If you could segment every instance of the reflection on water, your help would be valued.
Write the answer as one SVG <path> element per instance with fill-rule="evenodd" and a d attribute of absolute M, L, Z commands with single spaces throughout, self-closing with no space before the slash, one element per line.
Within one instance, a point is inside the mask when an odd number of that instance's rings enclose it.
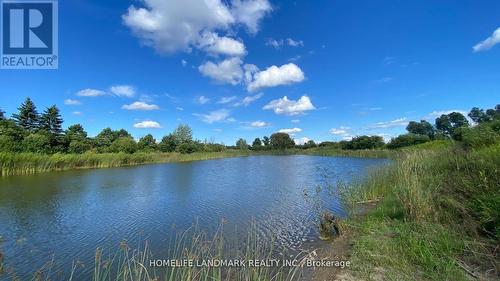
<path fill-rule="evenodd" d="M 8 263 L 15 266 L 16 271 L 20 276 L 32 272 L 54 257 L 56 268 L 69 268 L 72 261 L 80 260 L 92 263 L 95 247 L 115 248 L 123 239 L 132 245 L 148 240 L 154 252 L 160 254 L 165 250 L 161 246 L 171 231 L 172 225 L 179 229 L 186 229 L 197 218 L 200 228 L 209 231 L 215 231 L 223 217 L 229 222 L 225 228 L 232 239 L 244 239 L 251 222 L 255 220 L 258 233 L 264 238 L 274 237 L 279 245 L 290 251 L 299 249 L 304 242 L 317 236 L 313 224 L 316 217 L 314 203 L 304 198 L 304 190 L 313 190 L 317 184 L 325 184 L 325 174 L 332 183 L 351 180 L 367 174 L 367 168 L 387 162 L 379 159 L 342 158 L 307 156 L 256 156 L 185 163 L 149 165 L 124 168 L 59 172 L 30 176 L 14 176 L 0 179 L 0 252 L 4 252 Z M 343 212 L 338 199 L 332 196 L 325 207 L 342 216 Z"/>

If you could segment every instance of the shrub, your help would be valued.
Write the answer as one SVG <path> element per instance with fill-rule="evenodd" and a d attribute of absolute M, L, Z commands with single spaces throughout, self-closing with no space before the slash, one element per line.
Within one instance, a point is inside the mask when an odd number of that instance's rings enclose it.
<path fill-rule="evenodd" d="M 45 134 L 41 133 L 34 133 L 29 135 L 24 139 L 22 143 L 24 151 L 28 152 L 39 153 L 51 153 L 51 141 L 49 136 Z"/>
<path fill-rule="evenodd" d="M 197 145 L 192 142 L 188 142 L 190 143 L 184 143 L 180 144 L 177 148 L 177 151 L 181 153 L 182 154 L 189 154 L 197 151 Z"/>
<path fill-rule="evenodd" d="M 482 124 L 472 128 L 461 128 L 460 130 L 461 140 L 463 144 L 467 147 L 476 148 L 482 147 L 494 144 L 498 141 L 499 135 L 487 124 Z"/>
<path fill-rule="evenodd" d="M 368 136 L 364 135 L 366 136 L 361 136 L 353 138 L 351 141 L 341 141 L 342 149 L 349 149 L 353 150 L 364 149 L 371 149 L 380 148 L 384 146 L 383 138 L 379 136 Z"/>
<path fill-rule="evenodd" d="M 425 135 L 413 134 L 409 133 L 411 134 L 407 134 L 399 135 L 398 137 L 391 139 L 387 146 L 388 148 L 393 149 L 409 146 L 415 145 L 423 143 L 430 141 L 430 140 L 429 136 Z"/>
<path fill-rule="evenodd" d="M 161 141 L 158 145 L 159 150 L 162 152 L 173 152 L 176 150 L 178 143 L 175 136 L 171 134 L 168 135 L 163 137 Z"/>
<path fill-rule="evenodd" d="M 108 149 L 109 152 L 118 153 L 118 152 L 122 152 L 131 154 L 137 151 L 137 145 L 133 138 L 129 137 L 121 137 L 113 141 L 113 142 Z"/>
<path fill-rule="evenodd" d="M 91 146 L 90 145 L 87 141 L 83 140 L 72 140 L 69 145 L 68 150 L 69 153 L 81 154 L 85 152 L 86 151 L 90 150 Z"/>

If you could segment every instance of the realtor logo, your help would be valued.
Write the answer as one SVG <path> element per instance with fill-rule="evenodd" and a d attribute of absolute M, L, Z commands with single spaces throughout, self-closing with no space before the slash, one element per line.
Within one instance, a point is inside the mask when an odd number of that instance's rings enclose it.
<path fill-rule="evenodd" d="M 0 68 L 7 69 L 54 69 L 58 68 L 58 29 L 57 0 L 1 0 L 1 39 Z"/>

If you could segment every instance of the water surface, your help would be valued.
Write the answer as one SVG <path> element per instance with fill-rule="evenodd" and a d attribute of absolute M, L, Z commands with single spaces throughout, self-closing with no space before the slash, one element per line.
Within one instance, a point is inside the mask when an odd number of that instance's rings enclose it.
<path fill-rule="evenodd" d="M 229 222 L 225 227 L 232 238 L 244 240 L 251 222 L 255 221 L 258 233 L 269 240 L 272 236 L 280 246 L 291 251 L 300 249 L 305 242 L 317 237 L 314 225 L 318 201 L 311 198 L 317 186 L 334 185 L 339 181 L 346 182 L 361 178 L 367 174 L 369 168 L 386 163 L 387 160 L 338 157 L 303 156 L 253 156 L 247 157 L 180 163 L 146 165 L 122 168 L 57 172 L 28 176 L 16 176 L 0 178 L 0 252 L 4 253 L 8 264 L 15 267 L 18 276 L 25 276 L 53 258 L 56 262 L 56 268 L 69 268 L 72 261 L 81 260 L 91 264 L 96 247 L 115 248 L 124 239 L 130 244 L 148 240 L 153 251 L 161 253 L 164 242 L 172 232 L 172 225 L 177 229 L 186 229 L 197 219 L 199 227 L 210 232 L 216 230 L 223 218 Z M 328 196 L 323 192 L 323 206 L 340 216 L 345 215 L 337 195 Z"/>

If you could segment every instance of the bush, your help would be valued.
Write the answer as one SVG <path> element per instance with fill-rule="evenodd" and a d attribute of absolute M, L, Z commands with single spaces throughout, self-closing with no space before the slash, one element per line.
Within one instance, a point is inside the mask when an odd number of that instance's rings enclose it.
<path fill-rule="evenodd" d="M 49 136 L 45 134 L 41 133 L 35 133 L 29 135 L 23 140 L 22 145 L 24 149 L 25 152 L 42 153 L 51 153 L 51 141 Z"/>
<path fill-rule="evenodd" d="M 178 143 L 175 136 L 171 134 L 168 135 L 163 137 L 161 141 L 158 145 L 159 150 L 162 152 L 173 152 L 176 150 Z"/>
<path fill-rule="evenodd" d="M 470 128 L 461 128 L 460 130 L 461 140 L 463 144 L 467 147 L 473 148 L 477 148 L 486 146 L 494 144 L 498 141 L 499 135 L 493 130 L 489 124 L 484 124 L 483 124 Z"/>
<path fill-rule="evenodd" d="M 133 138 L 129 137 L 121 137 L 113 141 L 113 142 L 108 149 L 109 152 L 115 153 L 122 152 L 131 154 L 137 151 L 137 145 Z"/>
<path fill-rule="evenodd" d="M 413 134 L 409 133 L 411 134 L 404 134 L 392 139 L 391 140 L 387 146 L 388 148 L 393 149 L 409 146 L 411 146 L 423 143 L 430 141 L 430 140 L 429 136 L 425 135 Z"/>
<path fill-rule="evenodd" d="M 177 148 L 177 151 L 181 153 L 182 154 L 189 154 L 197 151 L 198 150 L 196 144 L 192 142 L 187 142 L 189 143 L 184 143 L 180 144 Z"/>
<path fill-rule="evenodd" d="M 91 149 L 91 147 L 89 143 L 87 141 L 83 140 L 72 140 L 69 145 L 68 150 L 69 153 L 81 154 Z"/>
<path fill-rule="evenodd" d="M 203 150 L 203 151 L 208 152 L 221 152 L 226 150 L 226 147 L 224 145 L 220 144 L 218 144 L 208 143 L 204 145 Z"/>
<path fill-rule="evenodd" d="M 384 146 L 384 142 L 382 137 L 378 136 L 368 136 L 364 135 L 366 136 L 361 136 L 353 138 L 351 141 L 341 141 L 342 149 L 354 150 L 365 149 L 371 149 L 380 148 Z"/>

